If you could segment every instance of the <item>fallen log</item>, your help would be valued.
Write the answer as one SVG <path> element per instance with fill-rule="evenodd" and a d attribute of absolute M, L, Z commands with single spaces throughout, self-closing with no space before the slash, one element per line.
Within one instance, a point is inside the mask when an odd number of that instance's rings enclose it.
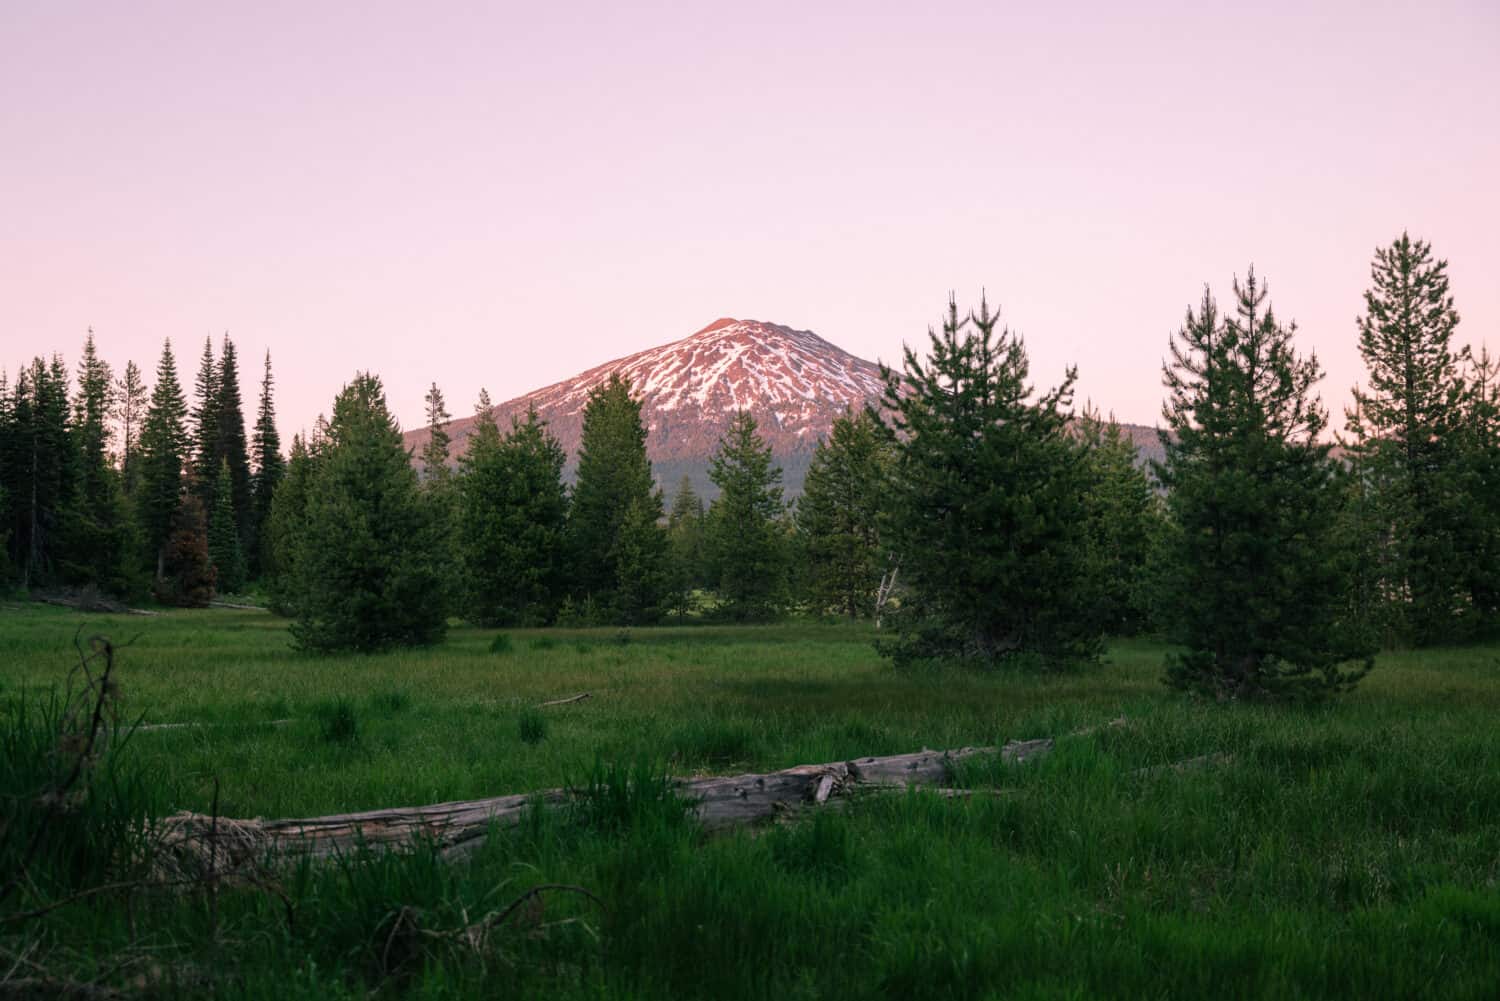
<path fill-rule="evenodd" d="M 552 789 L 539 792 L 405 808 L 391 808 L 303 819 L 237 820 L 185 812 L 164 819 L 158 841 L 184 873 L 211 867 L 223 873 L 273 855 L 287 857 L 329 857 L 365 847 L 401 848 L 419 839 L 434 845 L 447 857 L 463 857 L 477 848 L 491 829 L 517 825 L 534 804 L 556 809 L 579 796 L 576 790 Z M 957 762 L 992 754 L 1008 764 L 1021 764 L 1045 756 L 1057 745 L 1054 738 L 1010 742 L 1000 747 L 970 747 L 797 766 L 770 773 L 674 779 L 675 792 L 690 803 L 702 828 L 711 832 L 758 824 L 789 815 L 798 809 L 828 805 L 860 792 L 950 785 Z M 1095 727 L 1072 735 L 1095 732 Z"/>
<path fill-rule="evenodd" d="M 213 600 L 209 602 L 209 607 L 239 610 L 269 611 L 266 606 L 243 603 L 235 603 L 217 600 Z"/>

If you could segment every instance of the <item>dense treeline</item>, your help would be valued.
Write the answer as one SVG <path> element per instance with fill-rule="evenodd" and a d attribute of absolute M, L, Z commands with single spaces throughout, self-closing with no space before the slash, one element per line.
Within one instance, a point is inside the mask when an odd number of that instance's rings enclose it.
<path fill-rule="evenodd" d="M 218 593 L 237 590 L 262 569 L 270 500 L 282 479 L 282 460 L 275 428 L 269 353 L 253 452 L 247 446 L 234 343 L 225 335 L 216 354 L 212 340 L 206 341 L 192 408 L 184 397 L 170 340 L 163 347 L 152 387 L 132 360 L 117 380 L 89 330 L 73 377 L 59 354 L 20 366 L 12 379 L 0 372 L 0 537 L 6 544 L 0 566 L 9 582 L 31 590 L 78 589 L 137 600 L 151 592 L 167 603 L 202 604 Z"/>
<path fill-rule="evenodd" d="M 1500 373 L 1491 355 L 1454 346 L 1457 317 L 1443 261 L 1406 234 L 1376 254 L 1357 338 L 1369 375 L 1355 391 L 1336 450 L 1316 388 L 1323 371 L 1270 309 L 1265 282 L 1252 271 L 1232 285 L 1233 310 L 1222 311 L 1208 288 L 1172 340 L 1165 370 L 1164 461 L 1144 469 L 1122 429 L 1089 408 L 1074 410 L 1072 369 L 1048 390 L 1033 388 L 1025 345 L 985 302 L 965 315 L 954 301 L 923 353 L 908 349 L 878 408 L 845 414 L 816 450 L 801 499 L 785 501 L 780 471 L 749 412 L 734 416 L 711 463 L 719 496 L 707 507 L 685 480 L 667 505 L 646 454 L 640 399 L 618 375 L 592 390 L 586 405 L 576 483 L 563 484 L 564 452 L 535 412 L 501 429 L 484 392 L 464 456 L 453 461 L 447 403 L 435 383 L 427 394 L 428 441 L 414 465 L 375 375 L 360 374 L 283 458 L 267 353 L 253 428 L 247 433 L 235 343 L 206 341 L 188 401 L 168 342 L 149 385 L 133 361 L 117 380 L 89 332 L 74 374 L 59 357 L 37 358 L 0 380 L 0 573 L 22 589 L 77 588 L 192 605 L 251 585 L 296 622 L 295 637 L 305 647 L 370 649 L 439 639 L 451 614 L 480 625 L 636 624 L 703 616 L 758 622 L 793 612 L 880 620 L 885 650 L 899 663 L 937 659 L 1053 666 L 1095 658 L 1104 635 L 1153 630 L 1181 643 L 1167 680 L 1217 697 L 1320 696 L 1355 684 L 1377 645 L 1461 640 L 1494 630 L 1500 615 Z"/>

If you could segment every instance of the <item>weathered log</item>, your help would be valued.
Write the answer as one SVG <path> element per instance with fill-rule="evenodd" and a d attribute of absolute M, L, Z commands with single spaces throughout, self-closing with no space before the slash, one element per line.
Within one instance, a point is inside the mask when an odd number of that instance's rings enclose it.
<path fill-rule="evenodd" d="M 491 828 L 517 825 L 534 802 L 557 808 L 577 796 L 573 790 L 552 789 L 540 792 L 406 808 L 392 808 L 303 819 L 235 820 L 185 812 L 164 819 L 159 843 L 185 872 L 206 866 L 211 858 L 221 871 L 258 861 L 269 855 L 322 857 L 345 853 L 361 847 L 403 847 L 419 839 L 435 845 L 447 856 L 464 856 L 479 846 Z M 1054 738 L 1010 742 L 1001 747 L 966 747 L 951 751 L 931 751 L 794 767 L 769 773 L 675 779 L 676 792 L 693 805 L 697 819 L 708 832 L 753 825 L 782 817 L 800 808 L 827 806 L 856 792 L 907 788 L 916 786 L 943 787 L 950 783 L 955 762 L 995 753 L 1006 763 L 1020 764 L 1044 756 L 1056 746 Z"/>

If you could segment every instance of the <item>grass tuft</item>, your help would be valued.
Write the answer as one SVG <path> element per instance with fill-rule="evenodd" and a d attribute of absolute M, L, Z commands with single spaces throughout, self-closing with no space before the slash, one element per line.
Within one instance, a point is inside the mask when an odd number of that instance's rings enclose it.
<path fill-rule="evenodd" d="M 518 728 L 520 739 L 525 743 L 533 746 L 542 742 L 547 736 L 548 723 L 546 718 L 538 709 L 532 708 L 524 709 L 518 719 Z"/>
<path fill-rule="evenodd" d="M 321 739 L 326 743 L 345 746 L 357 744 L 360 739 L 360 724 L 354 704 L 346 698 L 341 697 L 335 700 L 321 703 L 314 708 L 314 716 L 318 723 Z"/>

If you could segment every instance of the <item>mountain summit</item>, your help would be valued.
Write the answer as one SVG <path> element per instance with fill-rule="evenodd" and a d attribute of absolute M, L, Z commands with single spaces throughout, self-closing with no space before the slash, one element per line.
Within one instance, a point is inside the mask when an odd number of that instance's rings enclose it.
<path fill-rule="evenodd" d="M 796 494 L 816 444 L 848 406 L 858 408 L 879 398 L 883 389 L 878 366 L 846 352 L 812 332 L 759 321 L 721 318 L 684 339 L 614 360 L 495 407 L 502 432 L 513 416 L 522 419 L 533 406 L 568 454 L 568 475 L 576 464 L 584 408 L 590 390 L 617 372 L 628 378 L 642 402 L 642 416 L 648 431 L 647 448 L 659 482 L 671 489 L 685 472 L 703 494 L 715 493 L 706 478 L 707 464 L 729 419 L 737 409 L 749 409 L 786 473 L 788 494 Z M 455 457 L 465 451 L 475 420 L 470 416 L 450 423 Z M 406 446 L 419 450 L 429 433 L 423 428 L 406 433 Z"/>

